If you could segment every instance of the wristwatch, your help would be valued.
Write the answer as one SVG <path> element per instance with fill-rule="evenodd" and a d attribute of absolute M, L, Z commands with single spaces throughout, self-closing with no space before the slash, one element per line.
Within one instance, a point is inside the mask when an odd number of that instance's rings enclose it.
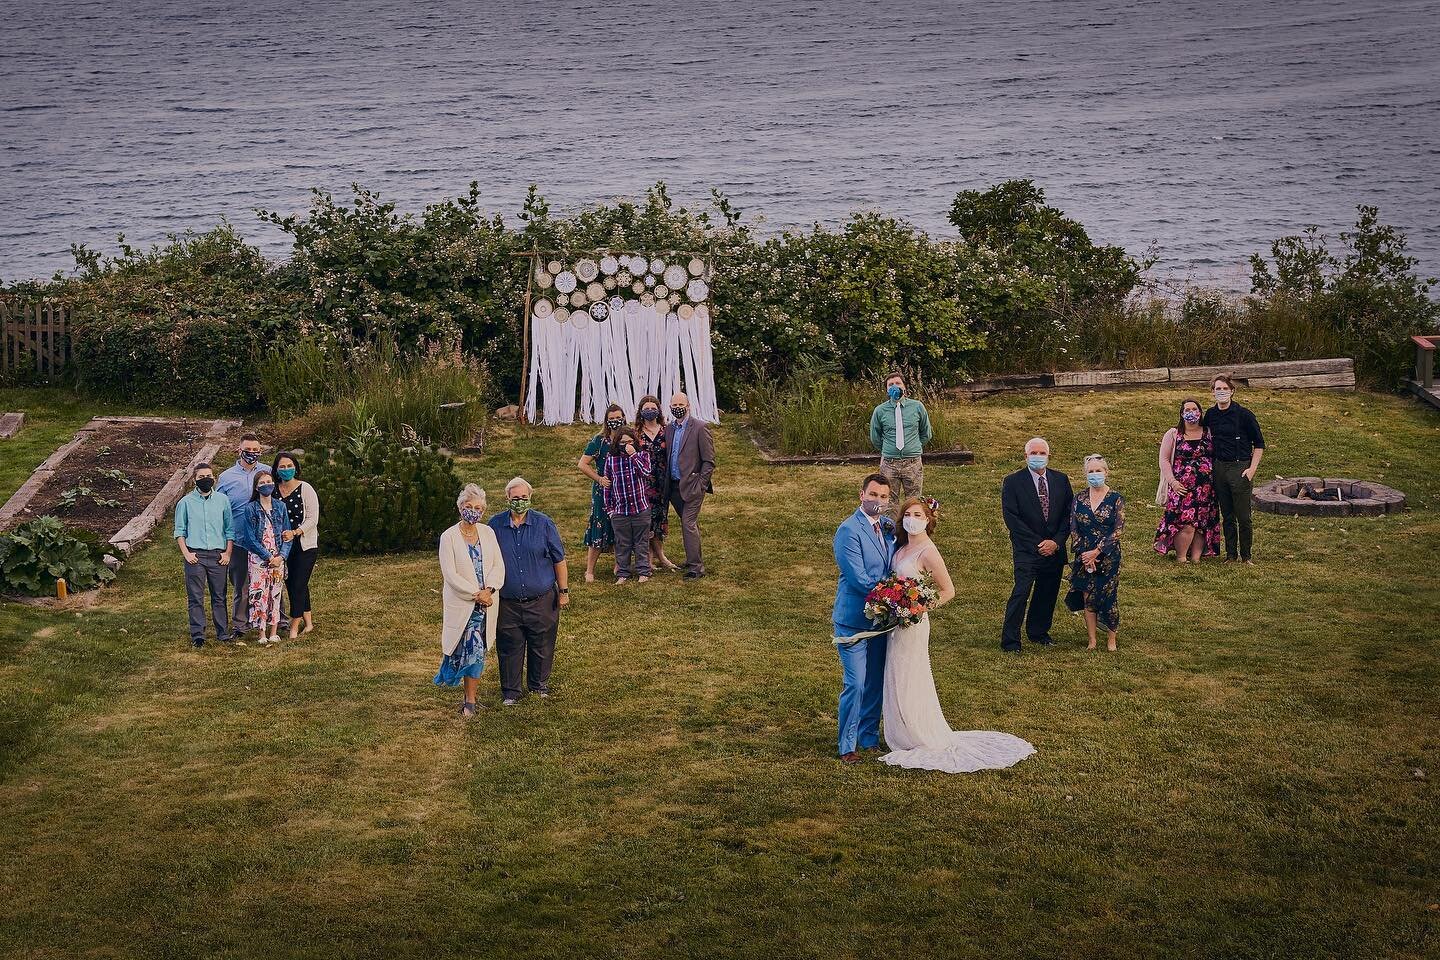
<path fill-rule="evenodd" d="M 561 594 L 567 594 L 570 592 L 569 588 L 558 588 L 558 592 Z"/>

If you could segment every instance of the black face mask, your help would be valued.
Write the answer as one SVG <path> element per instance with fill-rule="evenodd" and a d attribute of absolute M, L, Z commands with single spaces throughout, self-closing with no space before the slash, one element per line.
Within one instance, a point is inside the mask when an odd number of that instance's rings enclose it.
<path fill-rule="evenodd" d="M 672 406 L 671 409 L 672 416 L 676 419 L 683 419 L 688 412 L 688 408 L 679 406 Z"/>
<path fill-rule="evenodd" d="M 640 412 L 641 419 L 653 422 L 659 418 L 659 410 L 648 408 Z"/>
<path fill-rule="evenodd" d="M 606 425 L 609 429 L 614 430 L 619 428 L 625 425 L 625 421 L 622 419 L 611 418 L 606 420 Z"/>
<path fill-rule="evenodd" d="M 196 479 L 195 484 L 196 488 L 202 493 L 209 493 L 213 488 L 216 480 L 212 477 L 203 477 Z"/>

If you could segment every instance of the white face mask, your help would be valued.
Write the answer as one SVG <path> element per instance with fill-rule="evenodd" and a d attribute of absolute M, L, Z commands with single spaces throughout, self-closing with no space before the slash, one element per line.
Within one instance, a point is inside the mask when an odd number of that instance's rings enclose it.
<path fill-rule="evenodd" d="M 911 535 L 914 536 L 924 533 L 928 525 L 928 521 L 924 518 L 906 515 L 903 519 L 903 525 L 906 532 Z"/>

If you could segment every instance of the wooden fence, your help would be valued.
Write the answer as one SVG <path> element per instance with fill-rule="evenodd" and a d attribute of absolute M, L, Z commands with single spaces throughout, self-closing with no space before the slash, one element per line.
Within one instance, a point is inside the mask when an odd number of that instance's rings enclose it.
<path fill-rule="evenodd" d="M 0 377 L 17 373 L 30 372 L 46 376 L 57 374 L 68 363 L 70 356 L 70 307 L 50 301 L 28 303 L 0 299 Z"/>

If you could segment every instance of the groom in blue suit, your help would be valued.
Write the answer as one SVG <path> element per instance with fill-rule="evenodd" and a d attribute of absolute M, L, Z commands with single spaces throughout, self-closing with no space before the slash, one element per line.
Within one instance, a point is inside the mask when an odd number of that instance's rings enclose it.
<path fill-rule="evenodd" d="M 832 619 L 844 678 L 838 711 L 838 749 L 841 760 L 847 764 L 860 762 L 859 750 L 878 748 L 888 631 L 879 633 L 864 612 L 866 594 L 890 573 L 895 547 L 894 524 L 888 516 L 891 494 L 889 480 L 877 472 L 863 479 L 857 510 L 838 527 L 833 544 L 834 557 L 840 573 Z M 841 642 L 858 634 L 877 634 L 852 642 Z"/>

